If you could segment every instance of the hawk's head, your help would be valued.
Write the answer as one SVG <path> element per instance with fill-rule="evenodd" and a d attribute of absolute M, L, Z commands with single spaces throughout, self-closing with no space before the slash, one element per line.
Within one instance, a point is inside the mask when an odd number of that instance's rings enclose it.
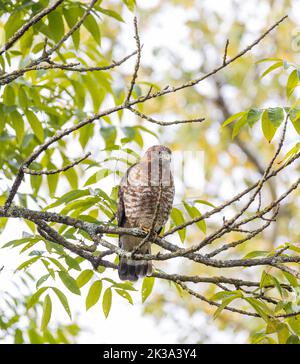
<path fill-rule="evenodd" d="M 147 150 L 143 158 L 141 159 L 146 160 L 153 160 L 153 159 L 157 160 L 170 161 L 171 159 L 172 152 L 171 151 L 169 148 L 163 145 L 154 145 Z"/>

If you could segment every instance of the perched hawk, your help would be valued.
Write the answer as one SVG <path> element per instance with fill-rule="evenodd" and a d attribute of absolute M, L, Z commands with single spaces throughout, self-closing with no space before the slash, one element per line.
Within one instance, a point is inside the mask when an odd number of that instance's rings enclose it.
<path fill-rule="evenodd" d="M 158 235 L 167 221 L 171 210 L 175 191 L 174 186 L 173 177 L 171 171 L 171 152 L 169 148 L 161 145 L 157 145 L 148 149 L 142 159 L 128 169 L 121 181 L 119 189 L 118 210 L 118 226 L 133 228 L 133 227 L 140 228 L 147 232 L 152 231 Z M 152 266 L 151 261 L 129 259 L 121 257 L 118 269 L 119 276 L 121 280 L 126 280 L 135 281 L 139 278 L 151 274 L 152 270 Z M 136 237 L 128 235 L 121 235 L 119 239 L 119 245 L 123 250 L 132 251 L 142 242 L 143 238 Z M 151 242 L 146 241 L 139 249 L 136 253 L 151 253 Z"/>

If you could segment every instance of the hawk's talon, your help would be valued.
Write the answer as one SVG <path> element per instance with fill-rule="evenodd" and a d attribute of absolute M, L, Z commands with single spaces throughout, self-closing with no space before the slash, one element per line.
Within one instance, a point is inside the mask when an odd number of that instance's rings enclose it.
<path fill-rule="evenodd" d="M 151 228 L 143 227 L 141 227 L 141 231 L 142 230 L 148 234 L 151 232 Z"/>

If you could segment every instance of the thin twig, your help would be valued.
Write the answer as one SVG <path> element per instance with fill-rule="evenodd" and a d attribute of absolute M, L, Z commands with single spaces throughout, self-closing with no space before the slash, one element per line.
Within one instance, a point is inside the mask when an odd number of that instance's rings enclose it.
<path fill-rule="evenodd" d="M 28 168 L 24 168 L 23 171 L 25 174 L 36 175 L 49 175 L 56 174 L 67 171 L 68 170 L 76 165 L 77 165 L 90 156 L 92 154 L 89 152 L 84 155 L 84 156 L 65 166 L 59 169 L 51 170 L 46 170 L 46 169 L 38 171 L 33 170 Z"/>
<path fill-rule="evenodd" d="M 135 37 L 137 52 L 137 56 L 134 71 L 131 81 L 131 82 L 127 95 L 125 103 L 127 104 L 130 101 L 131 97 L 136 81 L 140 65 L 141 57 L 141 45 L 138 30 L 137 22 L 137 18 L 135 16 L 134 19 L 134 28 L 135 34 L 134 39 Z"/>
<path fill-rule="evenodd" d="M 227 39 L 226 42 L 224 51 L 223 60 L 223 66 L 227 65 L 226 64 L 227 55 L 229 43 L 229 39 Z"/>
<path fill-rule="evenodd" d="M 194 123 L 198 123 L 203 121 L 206 119 L 204 118 L 193 119 L 185 120 L 177 120 L 168 122 L 157 120 L 152 118 L 131 107 L 128 107 L 129 110 L 141 118 L 153 123 L 163 126 L 168 126 L 178 124 Z"/>

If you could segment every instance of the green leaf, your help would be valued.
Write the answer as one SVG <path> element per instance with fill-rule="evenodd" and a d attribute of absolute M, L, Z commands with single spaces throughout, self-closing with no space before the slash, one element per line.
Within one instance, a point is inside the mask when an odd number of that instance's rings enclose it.
<path fill-rule="evenodd" d="M 284 323 L 280 323 L 275 327 L 277 328 L 277 332 L 278 340 L 279 344 L 285 344 L 287 342 L 289 335 L 290 337 L 290 332 L 288 326 Z"/>
<path fill-rule="evenodd" d="M 283 293 L 280 282 L 279 282 L 277 278 L 273 276 L 271 276 L 272 278 L 272 282 L 273 280 L 274 285 L 277 289 L 281 297 L 283 297 Z"/>
<path fill-rule="evenodd" d="M 294 335 L 290 335 L 287 340 L 286 343 L 287 344 L 300 344 L 300 341 L 298 336 Z"/>
<path fill-rule="evenodd" d="M 22 329 L 17 328 L 15 332 L 14 340 L 14 344 L 23 344 L 24 342 L 23 334 L 21 330 Z"/>
<path fill-rule="evenodd" d="M 97 183 L 98 181 L 104 178 L 105 178 L 110 175 L 113 171 L 109 169 L 103 169 L 98 171 L 90 177 L 89 177 L 87 181 L 85 182 L 84 187 L 89 186 L 89 185 Z"/>
<path fill-rule="evenodd" d="M 90 14 L 85 20 L 83 24 L 93 37 L 99 46 L 101 43 L 101 35 L 99 27 L 94 17 Z"/>
<path fill-rule="evenodd" d="M 260 60 L 255 63 L 258 64 L 263 63 L 265 62 L 276 61 L 280 61 L 284 62 L 283 61 L 281 58 L 277 58 L 273 57 L 274 58 L 265 58 Z"/>
<path fill-rule="evenodd" d="M 233 139 L 237 136 L 240 131 L 240 130 L 243 126 L 247 124 L 247 113 L 245 113 L 245 115 L 240 118 L 235 124 L 232 131 L 232 139 Z"/>
<path fill-rule="evenodd" d="M 289 325 L 294 333 L 295 334 L 299 337 L 300 337 L 300 324 L 299 317 L 295 316 L 287 319 L 287 321 Z M 290 310 L 286 310 L 287 313 L 291 313 L 294 311 Z"/>
<path fill-rule="evenodd" d="M 7 85 L 4 90 L 3 95 L 3 101 L 6 106 L 10 106 L 15 105 L 15 93 L 13 87 L 11 85 Z"/>
<path fill-rule="evenodd" d="M 267 338 L 265 333 L 259 332 L 260 333 L 256 333 L 252 335 L 251 336 L 251 344 L 257 344 L 261 342 L 262 341 Z"/>
<path fill-rule="evenodd" d="M 52 304 L 51 299 L 49 295 L 46 295 L 46 296 L 43 303 L 43 311 L 41 325 L 41 330 L 44 331 L 47 327 L 51 317 L 52 309 Z"/>
<path fill-rule="evenodd" d="M 211 203 L 210 202 L 205 200 L 201 200 L 197 199 L 198 200 L 194 200 L 194 203 L 198 203 L 207 205 L 214 208 L 217 207 Z"/>
<path fill-rule="evenodd" d="M 79 7 L 71 7 L 67 9 L 65 8 L 63 8 L 63 13 L 69 28 L 72 28 L 74 26 L 78 19 L 80 15 Z M 78 49 L 80 41 L 80 30 L 78 29 L 72 34 L 72 38 L 75 48 Z"/>
<path fill-rule="evenodd" d="M 253 108 L 251 109 L 250 109 L 247 115 L 247 122 L 250 127 L 254 127 L 252 126 L 260 119 L 262 112 L 262 110 L 254 108 Z"/>
<path fill-rule="evenodd" d="M 223 300 L 221 304 L 214 313 L 213 315 L 213 319 L 216 319 L 220 314 L 223 310 L 225 308 L 234 300 L 240 297 L 237 296 L 235 295 L 224 299 Z"/>
<path fill-rule="evenodd" d="M 264 78 L 265 76 L 274 70 L 283 66 L 283 61 L 279 61 L 273 64 L 273 65 L 266 69 L 260 77 L 260 79 Z"/>
<path fill-rule="evenodd" d="M 286 89 L 286 93 L 287 97 L 290 97 L 294 90 L 298 85 L 299 84 L 299 80 L 298 75 L 299 77 L 298 70 L 293 70 L 290 74 L 288 78 Z"/>
<path fill-rule="evenodd" d="M 300 143 L 296 143 L 286 154 L 280 162 L 281 163 L 285 162 L 285 164 L 289 162 L 289 160 L 293 158 L 295 155 L 296 154 L 299 152 L 300 148 Z M 299 120 L 300 122 L 300 119 Z"/>
<path fill-rule="evenodd" d="M 75 258 L 73 258 L 70 256 L 66 256 L 65 259 L 67 266 L 68 264 L 69 269 L 74 269 L 79 271 L 81 270 L 80 266 L 78 262 Z"/>
<path fill-rule="evenodd" d="M 252 297 L 245 297 L 244 299 L 252 306 L 259 315 L 265 322 L 269 322 L 270 320 L 268 313 L 270 314 L 270 311 L 267 306 L 260 301 Z"/>
<path fill-rule="evenodd" d="M 216 301 L 225 299 L 233 296 L 236 297 L 242 297 L 242 295 L 241 291 L 237 290 L 233 291 L 222 291 L 218 292 L 211 297 L 210 300 Z"/>
<path fill-rule="evenodd" d="M 28 107 L 28 99 L 25 91 L 23 87 L 20 87 L 18 91 L 18 95 L 20 106 L 25 109 Z"/>
<path fill-rule="evenodd" d="M 53 11 L 46 17 L 48 17 L 48 21 L 49 33 L 48 31 L 49 36 L 57 42 L 64 36 L 64 24 L 62 16 L 58 11 Z"/>
<path fill-rule="evenodd" d="M 297 279 L 291 274 L 287 272 L 283 271 L 282 272 L 282 273 L 290 284 L 291 286 L 295 288 L 299 286 Z"/>
<path fill-rule="evenodd" d="M 269 108 L 268 111 L 268 116 L 270 121 L 274 126 L 277 129 L 281 124 L 284 118 L 284 113 L 283 108 L 279 107 L 274 107 L 276 108 Z"/>
<path fill-rule="evenodd" d="M 67 203 L 75 200 L 81 197 L 85 196 L 90 195 L 90 194 L 89 190 L 73 190 L 69 192 L 68 192 L 59 198 L 58 197 L 57 201 L 47 207 L 45 210 L 52 209 L 50 208 L 56 207 L 64 203 Z"/>
<path fill-rule="evenodd" d="M 133 12 L 136 4 L 136 0 L 123 0 L 124 3 L 131 12 Z"/>
<path fill-rule="evenodd" d="M 122 127 L 121 129 L 125 135 L 129 140 L 133 140 L 135 136 L 136 132 L 134 128 L 132 127 L 128 127 L 128 126 L 126 127 Z"/>
<path fill-rule="evenodd" d="M 243 258 L 244 259 L 250 259 L 263 256 L 267 256 L 269 253 L 269 251 L 253 251 L 251 252 L 246 254 Z"/>
<path fill-rule="evenodd" d="M 64 174 L 68 181 L 72 189 L 74 189 L 74 190 L 78 188 L 78 177 L 76 172 L 74 168 L 70 168 L 69 170 L 65 171 L 65 173 Z"/>
<path fill-rule="evenodd" d="M 6 42 L 21 26 L 23 22 L 22 19 L 22 18 L 24 14 L 22 11 L 15 11 L 10 15 L 8 19 L 5 23 L 4 27 L 5 33 L 5 38 Z"/>
<path fill-rule="evenodd" d="M 59 271 L 58 274 L 61 280 L 68 289 L 73 293 L 79 295 L 81 294 L 80 290 L 77 285 L 76 281 L 66 272 L 64 271 Z"/>
<path fill-rule="evenodd" d="M 191 206 L 185 202 L 183 202 L 183 204 L 190 217 L 193 219 L 201 216 L 201 214 L 199 210 L 194 206 Z M 196 223 L 196 224 L 199 229 L 205 234 L 206 232 L 206 224 L 204 220 L 201 220 Z"/>
<path fill-rule="evenodd" d="M 171 218 L 175 224 L 177 226 L 181 225 L 185 221 L 183 213 L 179 209 L 175 208 L 173 208 L 171 212 Z M 180 237 L 182 243 L 184 243 L 186 234 L 186 228 L 178 230 L 178 233 Z"/>
<path fill-rule="evenodd" d="M 298 119 L 294 120 L 292 120 L 292 123 L 297 133 L 300 134 L 300 116 Z"/>
<path fill-rule="evenodd" d="M 79 275 L 76 280 L 76 282 L 79 288 L 83 287 L 92 277 L 94 273 L 92 270 L 88 269 L 87 269 L 83 271 L 79 274 Z"/>
<path fill-rule="evenodd" d="M 273 283 L 272 276 L 266 272 L 264 271 L 263 270 L 260 282 L 260 287 L 261 289 L 265 287 L 266 286 L 272 285 Z"/>
<path fill-rule="evenodd" d="M 268 111 L 269 110 L 266 110 L 263 112 L 261 124 L 263 133 L 265 137 L 268 140 L 269 144 L 272 140 L 275 134 L 277 129 L 272 123 L 269 118 Z"/>
<path fill-rule="evenodd" d="M 49 260 L 58 267 L 61 271 L 65 271 L 66 273 L 66 268 L 56 259 L 52 257 L 47 257 L 48 261 Z"/>
<path fill-rule="evenodd" d="M 124 22 L 123 18 L 116 12 L 112 10 L 108 9 L 106 9 L 99 7 L 99 11 L 104 14 L 114 18 L 115 19 L 121 22 Z"/>
<path fill-rule="evenodd" d="M 34 328 L 29 328 L 27 332 L 28 334 L 29 339 L 31 344 L 40 344 L 42 343 L 42 339 Z"/>
<path fill-rule="evenodd" d="M 17 142 L 20 144 L 21 144 L 23 139 L 25 130 L 24 126 L 24 122 L 22 117 L 18 111 L 15 110 L 11 112 L 10 117 L 12 122 L 12 126 L 14 129 L 16 133 Z"/>
<path fill-rule="evenodd" d="M 49 190 L 49 193 L 52 198 L 54 194 L 55 194 L 59 179 L 59 174 L 49 174 L 51 175 L 47 175 L 47 182 Z M 49 163 L 48 168 L 55 169 L 57 168 L 53 167 L 52 168 L 52 163 Z"/>
<path fill-rule="evenodd" d="M 38 302 L 40 297 L 49 287 L 43 287 L 41 288 L 36 292 L 32 295 L 28 302 L 26 306 L 27 306 L 28 309 L 32 307 Z"/>
<path fill-rule="evenodd" d="M 144 303 L 147 299 L 151 293 L 152 292 L 155 280 L 155 278 L 153 277 L 146 277 L 143 279 L 142 288 L 142 292 L 141 290 L 142 298 L 142 303 Z"/>
<path fill-rule="evenodd" d="M 39 288 L 43 283 L 47 281 L 47 280 L 50 276 L 50 274 L 45 274 L 47 275 L 42 275 L 44 276 L 40 277 L 36 284 L 36 289 L 40 289 Z"/>
<path fill-rule="evenodd" d="M 133 301 L 132 298 L 128 292 L 124 290 L 116 289 L 115 291 L 122 297 L 128 301 L 131 305 L 133 305 Z"/>
<path fill-rule="evenodd" d="M 72 318 L 72 317 L 70 309 L 67 298 L 64 294 L 64 293 L 59 290 L 59 289 L 55 287 L 51 287 L 51 288 L 55 293 L 60 301 L 66 312 L 70 318 L 71 320 Z"/>
<path fill-rule="evenodd" d="M 26 110 L 25 113 L 27 119 L 33 131 L 40 142 L 43 142 L 44 138 L 44 131 L 41 123 L 38 119 L 36 115 L 31 111 L 30 110 Z"/>
<path fill-rule="evenodd" d="M 116 138 L 117 134 L 116 129 L 114 126 L 111 126 L 107 127 L 101 127 L 100 130 L 100 134 L 101 134 L 105 141 L 106 148 L 108 148 L 113 145 L 114 145 Z"/>
<path fill-rule="evenodd" d="M 97 303 L 100 297 L 102 289 L 102 281 L 100 280 L 96 280 L 91 286 L 89 290 L 88 294 L 86 298 L 86 310 L 90 309 L 93 306 Z"/>
<path fill-rule="evenodd" d="M 26 269 L 30 266 L 35 262 L 40 259 L 40 256 L 35 256 L 37 257 L 34 257 L 24 262 L 16 268 L 16 271 L 24 269 Z"/>
<path fill-rule="evenodd" d="M 228 118 L 222 123 L 222 127 L 224 127 L 228 125 L 234 121 L 238 119 L 239 119 L 247 113 L 245 112 L 239 112 L 237 113 L 236 113 L 232 115 Z"/>
<path fill-rule="evenodd" d="M 107 288 L 104 293 L 102 303 L 103 312 L 106 318 L 108 317 L 111 308 L 112 300 L 112 292 L 111 288 Z"/>
<path fill-rule="evenodd" d="M 23 36 L 21 37 L 20 42 L 20 50 L 24 56 L 25 55 L 28 54 L 34 42 L 34 33 L 33 28 L 29 28 Z"/>
<path fill-rule="evenodd" d="M 137 291 L 131 284 L 127 283 L 116 283 L 112 285 L 114 286 L 112 287 L 119 288 L 122 290 Z"/>
<path fill-rule="evenodd" d="M 300 134 L 300 110 L 298 108 L 294 107 L 289 110 L 289 114 L 290 120 L 291 120 L 294 127 L 297 133 Z M 300 100 L 299 101 L 300 103 Z M 288 110 L 287 111 L 288 113 Z"/>

